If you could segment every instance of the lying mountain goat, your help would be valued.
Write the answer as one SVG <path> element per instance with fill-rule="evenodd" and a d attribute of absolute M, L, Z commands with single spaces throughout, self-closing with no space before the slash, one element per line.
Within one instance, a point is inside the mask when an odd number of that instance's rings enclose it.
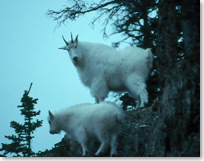
<path fill-rule="evenodd" d="M 91 92 L 91 96 L 95 97 L 96 103 L 103 101 L 107 96 L 110 90 L 111 91 L 121 92 L 126 91 L 134 98 L 138 100 L 137 107 L 143 107 L 145 103 L 148 103 L 148 93 L 146 89 L 146 81 L 153 63 L 153 55 L 150 49 L 145 50 L 141 48 L 135 47 L 127 47 L 123 49 L 117 50 L 108 46 L 101 44 L 85 42 L 78 42 L 78 35 L 74 41 L 71 34 L 71 41 L 67 42 L 63 36 L 63 39 L 67 45 L 59 49 L 68 50 L 71 59 L 77 70 L 80 78 L 84 85 L 89 87 Z"/>
<path fill-rule="evenodd" d="M 50 134 L 56 134 L 63 130 L 68 134 L 66 136 L 77 141 L 77 142 L 81 144 L 82 148 L 83 156 L 85 156 L 87 151 L 88 151 L 87 147 L 87 143 L 92 139 L 97 138 L 101 143 L 101 144 L 98 150 L 95 154 L 97 156 L 105 152 L 109 145 L 111 146 L 111 156 L 117 155 L 117 149 L 116 145 L 117 141 L 117 135 L 120 125 L 124 120 L 124 114 L 120 108 L 116 104 L 109 102 L 102 102 L 98 104 L 82 104 L 66 108 L 54 114 L 49 111 L 48 121 L 50 125 Z"/>

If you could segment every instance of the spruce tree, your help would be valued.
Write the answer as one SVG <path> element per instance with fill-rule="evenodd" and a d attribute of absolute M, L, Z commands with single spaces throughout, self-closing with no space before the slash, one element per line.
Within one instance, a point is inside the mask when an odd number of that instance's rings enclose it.
<path fill-rule="evenodd" d="M 32 82 L 30 85 L 29 91 L 25 90 L 22 99 L 21 97 L 21 102 L 22 104 L 16 107 L 20 108 L 21 114 L 22 115 L 24 116 L 24 123 L 22 124 L 15 121 L 11 121 L 10 126 L 11 127 L 14 129 L 16 134 L 14 135 L 4 137 L 12 141 L 8 144 L 6 143 L 2 143 L 2 148 L 0 148 L 0 151 L 3 151 L 3 155 L 1 156 L 6 156 L 10 153 L 13 154 L 14 157 L 30 157 L 35 155 L 35 152 L 32 151 L 31 142 L 31 141 L 34 137 L 33 134 L 35 130 L 41 126 L 42 126 L 42 120 L 38 120 L 38 119 L 34 121 L 34 117 L 38 115 L 40 115 L 40 109 L 39 111 L 35 111 L 34 107 L 37 103 L 38 99 L 36 97 L 35 99 L 29 96 L 30 91 L 32 86 Z"/>

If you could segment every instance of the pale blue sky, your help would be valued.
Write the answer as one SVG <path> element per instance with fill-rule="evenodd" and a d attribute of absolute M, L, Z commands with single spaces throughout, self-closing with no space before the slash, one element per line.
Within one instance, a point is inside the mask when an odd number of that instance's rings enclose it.
<path fill-rule="evenodd" d="M 103 43 L 109 45 L 118 39 L 108 39 L 104 40 L 101 31 L 102 27 L 99 22 L 93 29 L 89 24 L 96 15 L 92 13 L 82 17 L 76 21 L 61 26 L 55 30 L 56 24 L 52 19 L 46 16 L 46 12 L 50 9 L 59 10 L 68 0 L 51 0 L 47 1 L 43 0 L 37 0 L 33 1 L 23 0 L 19 1 L 13 0 L 0 0 L 0 13 L 1 17 L 0 30 L 0 98 L 1 105 L 0 122 L 0 143 L 8 142 L 8 139 L 3 138 L 6 135 L 10 135 L 14 134 L 14 130 L 10 126 L 10 122 L 13 120 L 22 123 L 23 119 L 17 106 L 20 105 L 20 100 L 25 90 L 29 88 L 30 83 L 33 82 L 33 86 L 29 96 L 39 99 L 36 109 L 41 111 L 41 115 L 37 118 L 43 120 L 43 126 L 37 129 L 32 144 L 35 152 L 51 148 L 56 143 L 62 139 L 63 135 L 50 135 L 47 120 L 47 113 L 48 109 L 52 111 L 68 106 L 86 102 L 94 103 L 94 99 L 90 95 L 89 90 L 83 86 L 74 67 L 69 59 L 67 52 L 57 49 L 65 44 L 60 36 L 64 35 L 66 39 L 70 40 L 70 32 L 72 32 L 75 37 L 79 33 L 79 40 Z"/>

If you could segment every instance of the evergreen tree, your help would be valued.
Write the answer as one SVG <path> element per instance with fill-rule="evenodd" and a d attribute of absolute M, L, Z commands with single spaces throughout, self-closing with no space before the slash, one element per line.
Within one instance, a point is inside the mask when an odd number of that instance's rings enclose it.
<path fill-rule="evenodd" d="M 35 137 L 31 134 L 33 134 L 35 130 L 41 126 L 42 126 L 42 120 L 38 120 L 38 119 L 35 121 L 33 120 L 35 116 L 40 115 L 40 111 L 36 111 L 35 112 L 34 107 L 37 103 L 38 99 L 36 97 L 35 99 L 29 96 L 28 96 L 32 86 L 32 82 L 30 85 L 29 91 L 25 90 L 22 98 L 21 99 L 21 103 L 23 103 L 17 107 L 20 108 L 21 114 L 22 115 L 24 116 L 24 124 L 21 124 L 15 121 L 11 121 L 10 125 L 13 129 L 14 128 L 16 135 L 6 136 L 5 137 L 10 140 L 11 140 L 11 143 L 10 144 L 4 143 L 2 143 L 2 147 L 0 150 L 0 151 L 4 151 L 3 156 L 5 156 L 10 153 L 13 154 L 14 154 L 15 157 L 30 157 L 35 155 L 35 154 L 32 150 L 31 144 L 31 140 Z"/>
<path fill-rule="evenodd" d="M 152 146 L 156 149 L 164 149 L 159 155 L 164 156 L 200 156 L 200 87 L 200 81 L 199 77 L 200 65 L 199 59 L 200 55 L 199 24 L 199 1 L 197 0 L 188 2 L 184 0 L 179 1 L 173 0 L 160 0 L 159 7 L 159 27 L 157 49 L 159 63 L 158 68 L 160 79 L 158 80 L 162 91 L 162 94 L 159 99 L 160 104 L 158 105 L 160 112 L 158 122 L 154 125 L 155 133 L 151 137 Z M 183 33 L 184 45 L 182 50 L 180 50 L 180 41 L 178 41 L 178 36 L 182 30 Z M 156 151 L 152 151 L 152 154 L 159 156 Z M 182 12 L 179 17 L 177 13 L 180 9 Z M 179 54 L 183 52 L 182 58 Z M 163 135 L 159 134 L 163 132 Z"/>

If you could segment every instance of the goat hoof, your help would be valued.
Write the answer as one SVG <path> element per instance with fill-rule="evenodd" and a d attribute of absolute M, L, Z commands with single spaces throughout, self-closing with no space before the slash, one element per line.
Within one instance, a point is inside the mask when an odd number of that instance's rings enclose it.
<path fill-rule="evenodd" d="M 94 156 L 96 157 L 100 157 L 98 156 L 100 155 L 95 153 Z"/>
<path fill-rule="evenodd" d="M 112 154 L 111 157 L 118 157 L 118 154 Z"/>
<path fill-rule="evenodd" d="M 101 157 L 103 155 L 100 153 L 95 153 L 95 157 Z"/>

